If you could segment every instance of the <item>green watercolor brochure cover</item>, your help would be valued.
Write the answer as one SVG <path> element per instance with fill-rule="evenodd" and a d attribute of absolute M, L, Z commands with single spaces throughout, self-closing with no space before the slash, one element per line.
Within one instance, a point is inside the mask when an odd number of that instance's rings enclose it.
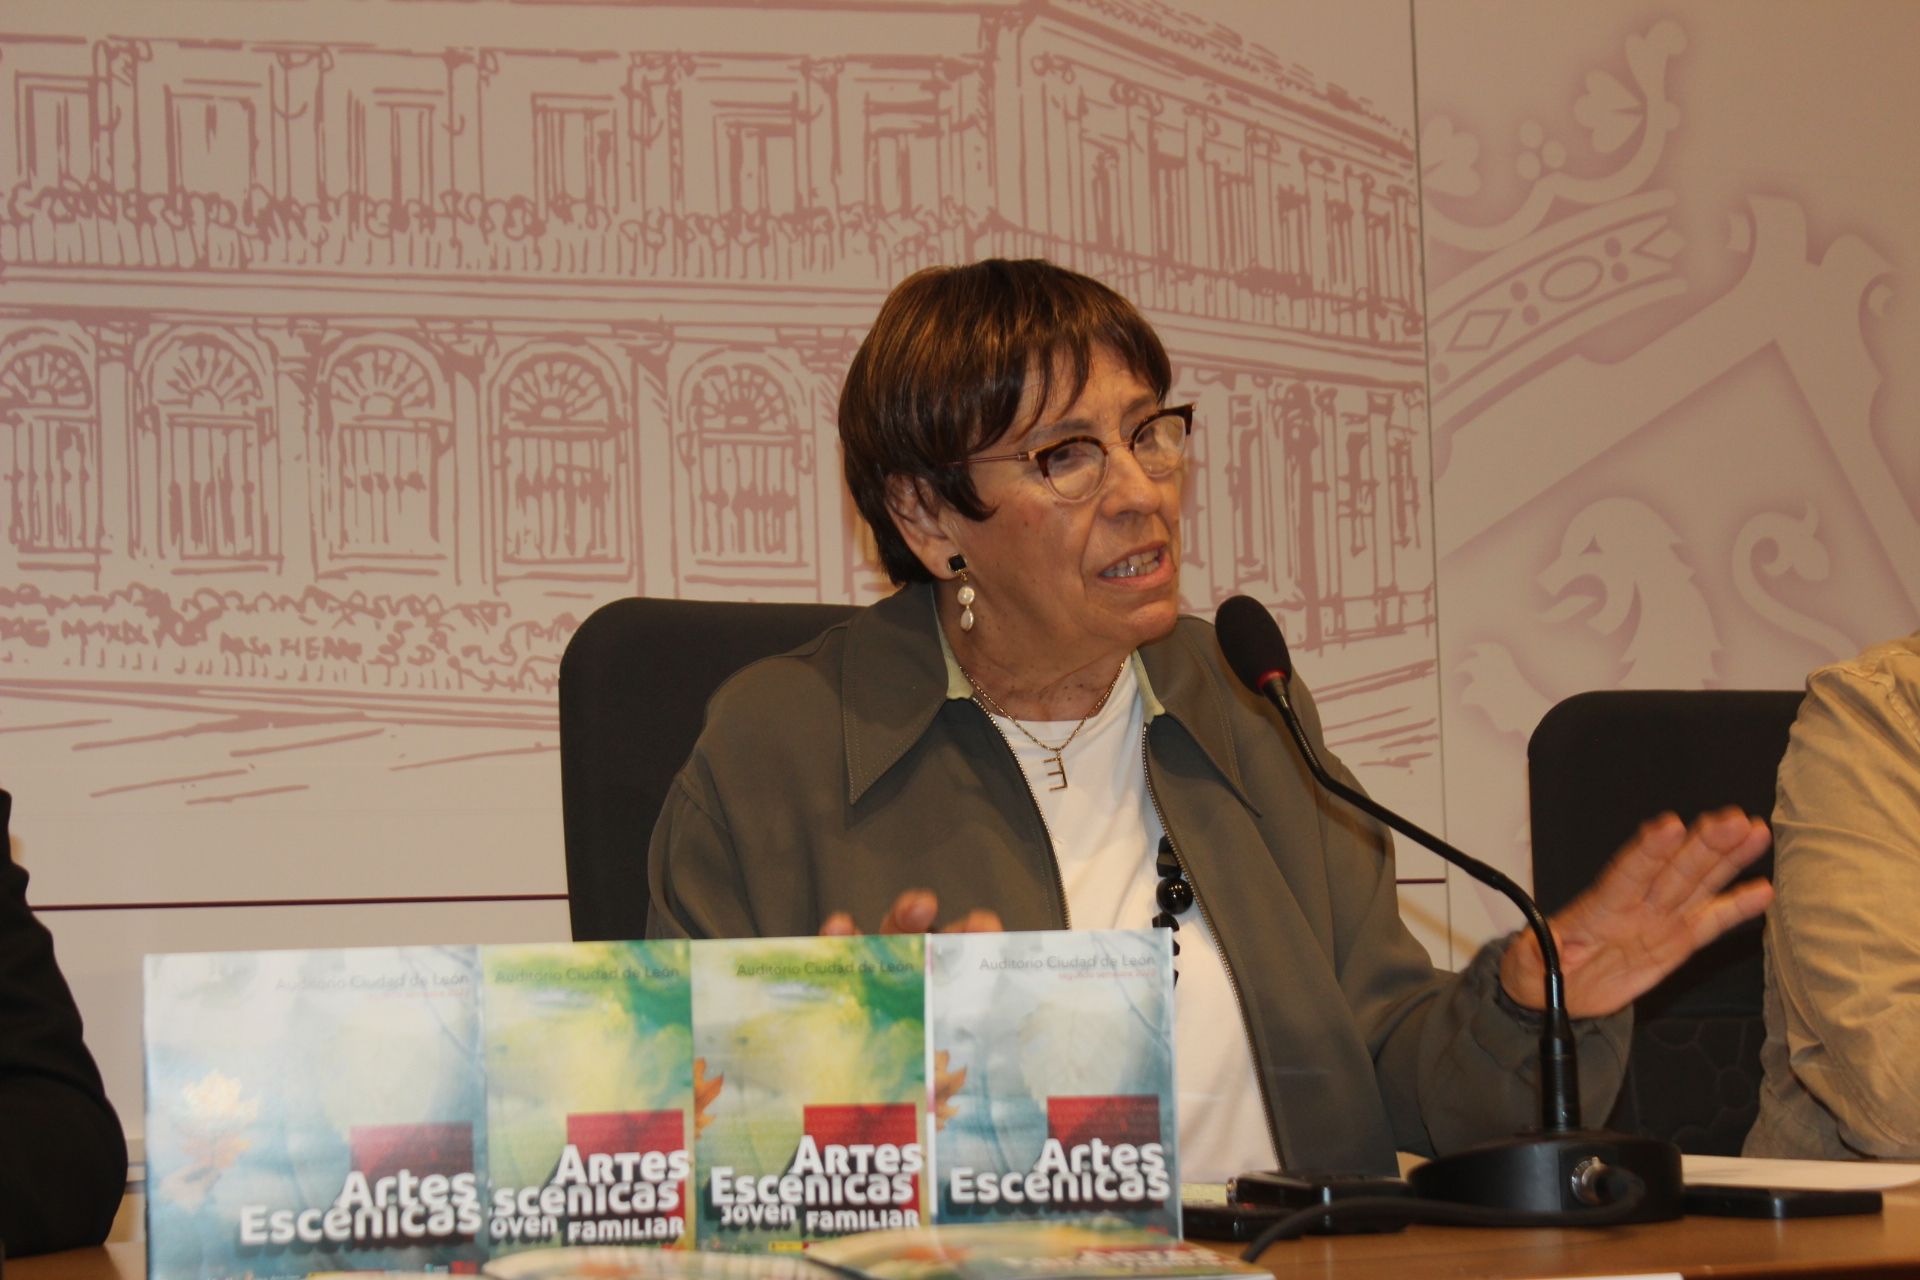
<path fill-rule="evenodd" d="M 696 1141 L 698 1236 L 702 1249 L 734 1250 L 797 1248 L 821 1239 L 878 1228 L 921 1225 L 926 1219 L 921 1129 L 927 1099 L 923 936 L 707 941 L 694 948 L 694 1051 L 709 1092 Z"/>
<path fill-rule="evenodd" d="M 635 1242 L 672 1245 L 690 1242 L 691 1216 L 686 1210 L 694 1090 L 690 1025 L 691 989 L 687 944 L 581 943 L 483 948 L 490 1244 L 496 1246 Z"/>

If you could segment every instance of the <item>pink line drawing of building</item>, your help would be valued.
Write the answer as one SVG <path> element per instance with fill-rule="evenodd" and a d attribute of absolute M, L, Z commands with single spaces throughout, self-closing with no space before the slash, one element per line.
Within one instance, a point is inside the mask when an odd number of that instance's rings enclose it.
<path fill-rule="evenodd" d="M 1150 311 L 1175 353 L 1182 393 L 1201 401 L 1188 515 L 1190 604 L 1246 589 L 1279 606 L 1309 649 L 1431 629 L 1433 610 L 1416 215 L 1410 130 L 1200 16 L 1146 0 L 1040 0 L 968 11 L 822 8 L 749 22 L 750 6 L 655 11 L 583 4 L 364 6 L 311 1 L 269 8 L 183 9 L 142 29 L 89 30 L 84 9 L 0 35 L 0 72 L 17 117 L 0 155 L 0 477 L 7 507 L 0 578 L 15 584 L 9 664 L 17 676 L 340 685 L 384 692 L 544 695 L 572 621 L 601 600 L 629 593 L 859 600 L 884 590 L 841 492 L 831 426 L 839 378 L 882 293 L 913 269 L 991 255 L 1053 257 L 1111 282 Z"/>

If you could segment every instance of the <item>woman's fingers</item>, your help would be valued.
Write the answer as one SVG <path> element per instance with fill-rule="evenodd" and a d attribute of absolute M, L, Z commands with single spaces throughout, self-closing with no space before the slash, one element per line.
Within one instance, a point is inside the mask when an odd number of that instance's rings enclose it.
<path fill-rule="evenodd" d="M 935 928 L 939 909 L 936 894 L 924 889 L 909 889 L 898 896 L 876 930 L 882 934 L 924 933 Z M 996 911 L 985 908 L 976 908 L 942 927 L 941 932 L 1000 932 L 1004 927 Z M 828 916 L 819 929 L 820 936 L 856 936 L 861 932 L 850 913 L 838 910 Z"/>

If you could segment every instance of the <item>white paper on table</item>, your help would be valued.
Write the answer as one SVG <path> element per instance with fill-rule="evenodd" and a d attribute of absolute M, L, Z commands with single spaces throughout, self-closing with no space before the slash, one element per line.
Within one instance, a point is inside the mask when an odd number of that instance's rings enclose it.
<path fill-rule="evenodd" d="M 1682 1154 L 1683 1180 L 1687 1185 L 1718 1185 L 1802 1189 L 1882 1190 L 1920 1182 L 1920 1164 L 1879 1161 L 1833 1161 L 1790 1159 L 1770 1159 Z"/>

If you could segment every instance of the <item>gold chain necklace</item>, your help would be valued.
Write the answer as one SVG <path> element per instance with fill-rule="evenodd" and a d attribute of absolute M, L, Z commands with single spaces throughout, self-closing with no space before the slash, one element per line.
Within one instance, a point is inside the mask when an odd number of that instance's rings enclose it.
<path fill-rule="evenodd" d="M 1044 751 L 1051 753 L 1041 761 L 1058 783 L 1048 789 L 1054 791 L 1065 790 L 1068 784 L 1063 758 L 1064 751 L 1089 721 L 1103 709 L 1124 673 L 1127 659 L 1123 660 L 1112 681 L 1091 710 L 1080 718 L 1065 740 L 1056 746 L 1042 741 L 1023 724 L 998 704 L 974 676 L 962 666 L 961 670 L 974 691 L 976 704 L 1008 721 L 1026 738 Z"/>

